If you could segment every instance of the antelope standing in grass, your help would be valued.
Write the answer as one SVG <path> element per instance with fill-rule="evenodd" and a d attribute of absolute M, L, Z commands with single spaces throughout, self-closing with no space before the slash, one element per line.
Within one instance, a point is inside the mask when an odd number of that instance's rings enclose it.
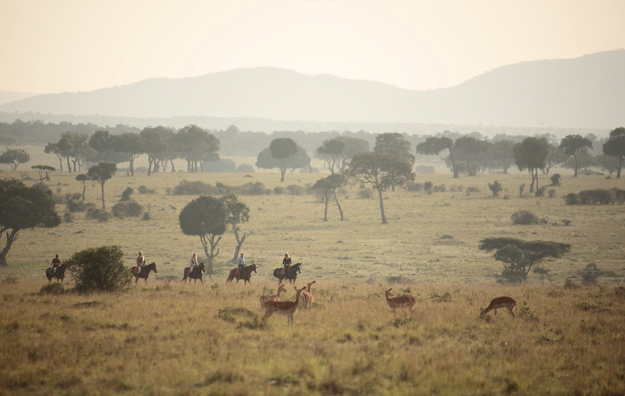
<path fill-rule="evenodd" d="M 386 297 L 386 301 L 390 308 L 392 308 L 395 316 L 396 316 L 396 308 L 408 308 L 412 317 L 414 314 L 414 309 L 416 305 L 416 300 L 413 296 L 407 295 L 406 296 L 394 297 L 393 293 L 391 292 L 392 288 L 390 288 L 385 291 Z"/>
<path fill-rule="evenodd" d="M 278 288 L 277 295 L 264 295 L 260 296 L 260 299 L 261 309 L 266 309 L 266 302 L 270 301 L 274 301 L 275 302 L 280 301 L 280 296 L 282 292 L 286 293 L 287 290 L 285 289 L 283 284 L 280 284 Z"/>
<path fill-rule="evenodd" d="M 292 325 L 293 323 L 293 315 L 297 310 L 300 305 L 301 301 L 301 297 L 302 291 L 307 288 L 303 286 L 300 290 L 295 287 L 293 288 L 297 291 L 296 298 L 295 302 L 287 301 L 267 301 L 265 306 L 266 312 L 263 318 L 263 322 L 268 318 L 275 313 L 281 315 L 288 315 L 288 323 Z"/>
<path fill-rule="evenodd" d="M 504 308 L 508 309 L 514 319 L 516 314 L 513 311 L 516 305 L 516 301 L 510 297 L 502 296 L 504 297 L 499 297 L 492 300 L 489 306 L 485 309 L 480 308 L 480 318 L 484 318 L 486 314 L 492 310 L 494 310 L 494 315 L 497 316 L 497 309 Z"/>
<path fill-rule="evenodd" d="M 302 295 L 302 304 L 304 309 L 309 311 L 310 312 L 312 308 L 312 304 L 314 300 L 311 289 L 312 289 L 312 285 L 317 281 L 315 281 L 307 283 L 307 292 L 303 292 Z"/>

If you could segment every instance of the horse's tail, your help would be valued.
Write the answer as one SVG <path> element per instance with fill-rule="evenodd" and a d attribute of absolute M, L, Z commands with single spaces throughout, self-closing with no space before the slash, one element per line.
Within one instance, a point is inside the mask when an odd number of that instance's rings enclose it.
<path fill-rule="evenodd" d="M 235 269 L 232 269 L 229 274 L 228 279 L 227 277 L 226 283 L 230 282 L 234 279 L 235 275 Z"/>

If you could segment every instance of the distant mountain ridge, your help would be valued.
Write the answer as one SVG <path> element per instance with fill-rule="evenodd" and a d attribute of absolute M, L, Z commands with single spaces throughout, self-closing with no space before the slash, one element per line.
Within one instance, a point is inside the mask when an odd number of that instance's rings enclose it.
<path fill-rule="evenodd" d="M 242 117 L 291 121 L 413 123 L 434 123 L 476 125 L 500 125 L 526 127 L 591 128 L 613 128 L 625 125 L 625 49 L 587 55 L 573 59 L 531 61 L 500 67 L 453 87 L 428 91 L 413 91 L 374 81 L 351 80 L 327 75 L 310 76 L 287 70 L 269 67 L 234 70 L 181 79 L 150 79 L 127 85 L 86 92 L 39 95 L 0 105 L 0 112 L 38 112 L 46 114 L 103 115 L 126 117 L 162 118 L 183 116 Z"/>

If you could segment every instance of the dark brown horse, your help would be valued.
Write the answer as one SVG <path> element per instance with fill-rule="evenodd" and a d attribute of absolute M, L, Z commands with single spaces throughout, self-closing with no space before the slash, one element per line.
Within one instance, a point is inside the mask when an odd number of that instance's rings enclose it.
<path fill-rule="evenodd" d="M 205 272 L 205 263 L 200 263 L 200 264 L 194 267 L 193 271 L 190 275 L 189 272 L 190 267 L 187 267 L 184 269 L 183 278 L 181 281 L 185 281 L 185 285 L 187 281 L 187 277 L 189 280 L 193 279 L 195 283 L 198 279 L 203 283 L 203 278 L 202 280 L 203 275 L 202 272 Z"/>
<path fill-rule="evenodd" d="M 298 271 L 301 275 L 301 270 L 302 262 L 289 266 L 287 274 L 283 273 L 283 268 L 278 268 L 274 270 L 274 275 L 279 281 L 280 285 L 284 279 L 288 279 L 293 284 L 296 280 Z"/>
<path fill-rule="evenodd" d="M 66 264 L 63 264 L 57 268 L 55 272 L 53 272 L 53 268 L 50 268 L 50 267 L 46 269 L 46 278 L 47 276 L 49 283 L 54 278 L 56 278 L 56 280 L 60 280 L 62 284 L 65 276 Z"/>
<path fill-rule="evenodd" d="M 240 276 L 237 276 L 237 267 L 233 268 L 230 272 L 226 283 L 230 282 L 236 278 L 237 284 L 240 279 L 244 280 L 245 285 L 248 281 L 251 286 L 251 279 L 250 281 L 251 273 L 253 272 L 257 273 L 257 263 L 252 264 L 244 267 Z"/>
<path fill-rule="evenodd" d="M 153 270 L 156 274 L 157 273 L 156 264 L 154 261 L 153 263 L 143 266 L 140 273 L 136 273 L 136 268 L 138 267 L 132 267 L 132 273 L 135 277 L 135 283 L 137 283 L 139 278 L 140 278 L 144 279 L 146 284 L 147 284 L 147 280 L 151 271 Z"/>

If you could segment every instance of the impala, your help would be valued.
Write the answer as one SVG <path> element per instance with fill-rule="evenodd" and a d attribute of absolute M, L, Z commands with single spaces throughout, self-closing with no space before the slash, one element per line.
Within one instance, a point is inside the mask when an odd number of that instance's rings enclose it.
<path fill-rule="evenodd" d="M 412 296 L 409 295 L 397 297 L 393 297 L 393 293 L 391 292 L 392 288 L 389 288 L 386 292 L 386 301 L 390 308 L 392 308 L 395 316 L 396 316 L 396 308 L 408 308 L 411 314 L 414 315 L 414 310 L 416 303 L 416 299 Z"/>
<path fill-rule="evenodd" d="M 311 289 L 312 289 L 312 285 L 317 281 L 315 281 L 307 283 L 307 292 L 303 292 L 302 295 L 302 300 L 303 308 L 308 310 L 310 312 L 312 308 L 312 304 L 314 300 Z"/>
<path fill-rule="evenodd" d="M 516 301 L 510 297 L 502 296 L 504 297 L 499 297 L 492 300 L 489 306 L 485 309 L 480 308 L 480 318 L 484 318 L 486 314 L 492 310 L 494 310 L 495 317 L 497 314 L 497 309 L 502 308 L 507 308 L 514 318 L 515 314 L 513 311 L 516 305 Z"/>
<path fill-rule="evenodd" d="M 277 295 L 264 295 L 260 296 L 260 299 L 261 309 L 266 309 L 266 302 L 271 301 L 275 302 L 280 301 L 280 296 L 283 291 L 285 294 L 287 290 L 285 289 L 283 284 L 280 284 L 277 293 Z"/>
<path fill-rule="evenodd" d="M 300 290 L 294 287 L 297 293 L 295 302 L 287 301 L 283 302 L 279 301 L 268 301 L 265 306 L 266 312 L 263 318 L 263 322 L 273 314 L 276 313 L 280 315 L 288 315 L 288 323 L 293 324 L 293 315 L 296 311 L 300 305 L 301 301 L 301 297 L 302 291 L 307 288 L 303 286 Z"/>

